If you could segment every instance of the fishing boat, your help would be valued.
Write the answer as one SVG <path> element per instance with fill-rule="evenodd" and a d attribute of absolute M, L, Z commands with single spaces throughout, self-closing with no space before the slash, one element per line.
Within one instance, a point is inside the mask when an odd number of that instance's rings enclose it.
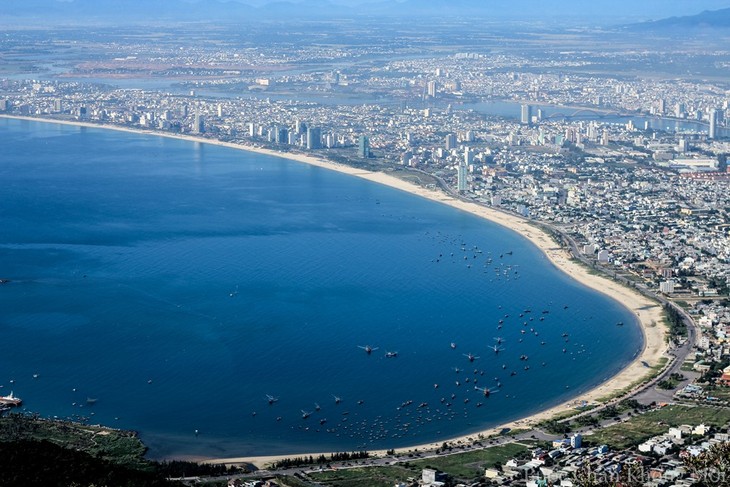
<path fill-rule="evenodd" d="M 0 405 L 11 406 L 20 406 L 22 403 L 22 399 L 19 398 L 15 396 L 14 395 L 12 391 L 11 392 L 8 396 L 0 396 Z"/>

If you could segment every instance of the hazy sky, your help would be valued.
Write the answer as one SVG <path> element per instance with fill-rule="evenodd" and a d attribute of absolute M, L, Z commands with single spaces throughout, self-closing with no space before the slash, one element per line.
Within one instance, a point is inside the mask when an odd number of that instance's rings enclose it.
<path fill-rule="evenodd" d="M 657 20 L 668 17 L 694 15 L 706 10 L 716 10 L 730 7 L 730 0 L 230 0 L 258 7 L 283 2 L 314 5 L 326 3 L 350 7 L 355 11 L 368 11 L 368 6 L 373 6 L 376 11 L 385 4 L 409 4 L 407 11 L 432 10 L 435 4 L 446 13 L 463 13 L 469 10 L 461 4 L 479 5 L 483 13 L 486 9 L 492 10 L 496 17 L 502 15 L 510 17 L 520 16 L 529 17 L 542 16 L 546 18 L 576 18 L 593 19 L 598 23 L 609 23 L 627 21 Z M 205 0 L 187 0 L 192 2 Z"/>
<path fill-rule="evenodd" d="M 673 16 L 695 15 L 705 10 L 716 10 L 730 7 L 730 0 L 231 0 L 259 7 L 274 3 L 286 2 L 315 5 L 325 3 L 351 7 L 360 7 L 352 10 L 366 11 L 369 6 L 381 6 L 385 4 L 408 4 L 415 11 L 435 6 L 444 12 L 460 14 L 469 11 L 462 4 L 478 5 L 483 10 L 488 9 L 499 15 L 534 17 L 539 14 L 547 17 L 594 18 L 598 23 L 605 22 L 611 23 L 612 19 L 655 20 Z M 187 0 L 192 2 L 205 0 Z"/>
<path fill-rule="evenodd" d="M 224 18 L 229 13 L 240 16 L 266 15 L 282 19 L 316 18 L 320 16 L 375 15 L 383 14 L 409 18 L 421 15 L 454 16 L 462 17 L 471 13 L 479 16 L 520 20 L 578 21 L 599 24 L 617 24 L 660 19 L 672 16 L 694 15 L 706 10 L 714 10 L 730 7 L 730 0 L 0 0 L 0 16 L 52 17 L 77 18 L 85 17 L 126 18 L 148 14 L 152 17 L 162 14 L 167 18 L 183 15 L 188 11 L 188 16 L 207 15 L 215 10 L 218 18 Z M 248 10 L 240 4 L 258 7 L 253 10 Z M 181 8 L 181 3 L 189 3 L 188 8 Z"/>
<path fill-rule="evenodd" d="M 593 0 L 583 2 L 588 9 L 592 5 L 596 5 L 613 10 L 619 9 L 627 13 L 636 12 L 641 12 L 651 9 L 659 11 L 673 11 L 680 15 L 698 13 L 704 10 L 712 10 L 730 7 L 730 0 L 628 0 Z M 327 0 L 331 3 L 348 6 L 375 4 L 387 2 L 403 3 L 407 0 Z M 525 0 L 521 3 L 547 6 L 558 11 L 563 10 L 566 2 L 562 0 Z M 231 0 L 241 3 L 258 6 L 281 2 L 283 0 Z M 293 3 L 321 3 L 323 0 L 287 0 Z M 496 7 L 505 0 L 482 0 L 484 4 L 494 3 Z M 434 3 L 434 0 L 423 0 L 419 3 L 427 4 Z M 648 9 L 646 4 L 651 4 Z M 201 1 L 199 0 L 187 0 L 191 1 Z"/>

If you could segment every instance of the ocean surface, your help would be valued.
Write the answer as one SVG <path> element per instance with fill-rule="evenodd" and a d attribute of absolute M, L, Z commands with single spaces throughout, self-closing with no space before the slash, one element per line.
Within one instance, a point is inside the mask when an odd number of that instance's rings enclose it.
<path fill-rule="evenodd" d="M 11 281 L 0 286 L 0 395 L 13 392 L 24 400 L 24 409 L 49 417 L 74 418 L 139 431 L 153 458 L 192 455 L 212 457 L 401 447 L 466 434 L 518 418 L 573 397 L 615 374 L 642 349 L 642 336 L 633 315 L 616 302 L 567 278 L 523 237 L 467 213 L 384 186 L 288 160 L 209 145 L 158 137 L 45 123 L 0 119 L 3 149 L 0 155 L 0 277 Z M 492 389 L 489 397 L 475 387 Z"/>

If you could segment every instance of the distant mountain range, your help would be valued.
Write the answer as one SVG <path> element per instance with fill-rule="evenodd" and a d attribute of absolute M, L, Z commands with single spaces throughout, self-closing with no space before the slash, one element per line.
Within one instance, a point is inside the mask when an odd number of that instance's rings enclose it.
<path fill-rule="evenodd" d="M 369 16 L 416 18 L 431 16 L 448 17 L 481 17 L 499 19 L 557 21 L 576 18 L 596 24 L 627 23 L 644 19 L 688 14 L 704 8 L 728 4 L 723 0 L 694 0 L 690 1 L 670 0 L 595 0 L 589 3 L 582 0 L 547 1 L 543 0 L 275 0 L 249 0 L 253 5 L 247 5 L 245 0 L 1 0 L 0 5 L 0 20 L 21 19 L 45 23 L 98 21 L 102 22 L 177 21 L 271 19 L 282 20 Z M 705 12 L 698 17 L 706 15 L 708 21 L 712 21 L 712 12 Z M 658 27 L 669 20 L 651 23 Z M 677 22 L 686 17 L 677 17 Z"/>
<path fill-rule="evenodd" d="M 718 10 L 702 12 L 696 15 L 676 17 L 672 17 L 660 20 L 635 24 L 628 26 L 629 30 L 667 30 L 684 29 L 688 30 L 705 29 L 726 29 L 730 28 L 730 7 Z"/>

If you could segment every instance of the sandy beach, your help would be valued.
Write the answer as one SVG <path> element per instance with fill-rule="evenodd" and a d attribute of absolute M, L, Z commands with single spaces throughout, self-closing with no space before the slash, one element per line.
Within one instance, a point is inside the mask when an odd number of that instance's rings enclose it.
<path fill-rule="evenodd" d="M 381 172 L 373 172 L 331 162 L 321 158 L 302 154 L 279 152 L 254 146 L 224 142 L 201 137 L 137 129 L 111 125 L 49 119 L 0 115 L 5 118 L 55 123 L 84 127 L 109 129 L 134 133 L 160 136 L 194 142 L 211 144 L 283 158 L 351 175 L 448 205 L 496 223 L 516 232 L 528 239 L 557 267 L 575 280 L 616 300 L 632 312 L 640 323 L 644 337 L 644 348 L 637 358 L 619 373 L 590 391 L 579 395 L 567 402 L 522 419 L 457 438 L 443 438 L 437 442 L 396 449 L 400 452 L 416 449 L 420 451 L 440 447 L 443 442 L 468 444 L 477 439 L 478 435 L 493 435 L 505 428 L 516 429 L 527 429 L 542 421 L 564 412 L 572 410 L 584 401 L 591 403 L 624 390 L 649 373 L 645 363 L 651 366 L 657 365 L 667 352 L 661 306 L 633 290 L 602 276 L 592 274 L 570 257 L 568 251 L 560 247 L 549 235 L 526 220 L 498 210 L 454 198 L 440 191 L 426 189 Z M 201 458 L 197 460 L 215 463 L 251 463 L 260 467 L 282 458 L 306 455 L 310 453 L 294 452 L 288 455 L 230 458 Z M 384 452 L 371 452 L 375 455 L 384 455 Z"/>

